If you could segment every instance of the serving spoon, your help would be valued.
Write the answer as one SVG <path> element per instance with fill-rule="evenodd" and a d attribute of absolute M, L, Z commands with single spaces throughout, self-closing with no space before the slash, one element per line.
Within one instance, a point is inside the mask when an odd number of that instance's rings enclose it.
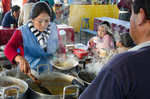
<path fill-rule="evenodd" d="M 53 95 L 52 94 L 40 81 L 35 77 L 35 76 L 30 73 L 32 72 L 26 74 L 28 74 L 28 75 L 38 86 L 44 93 L 45 94 Z M 18 65 L 19 67 L 19 63 L 17 63 Z"/>

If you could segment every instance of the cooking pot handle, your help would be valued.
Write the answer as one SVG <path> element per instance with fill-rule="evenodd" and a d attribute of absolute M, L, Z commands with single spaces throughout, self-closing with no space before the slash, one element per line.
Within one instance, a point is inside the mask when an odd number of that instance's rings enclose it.
<path fill-rule="evenodd" d="M 80 82 L 75 79 L 73 79 L 72 82 L 72 84 L 77 85 L 79 88 L 80 89 L 83 91 L 85 90 L 85 86 L 83 86 Z"/>
<path fill-rule="evenodd" d="M 5 99 L 5 92 L 6 90 L 15 89 L 17 90 L 17 94 L 15 98 L 16 99 L 20 98 L 19 97 L 19 88 L 15 86 L 12 86 L 8 87 L 4 87 L 2 91 L 2 99 Z"/>
<path fill-rule="evenodd" d="M 47 66 L 48 68 L 48 73 L 49 75 L 49 71 L 50 69 L 49 64 L 41 64 L 37 66 L 37 75 L 40 75 L 39 70 L 39 68 L 43 66 Z"/>
<path fill-rule="evenodd" d="M 66 89 L 71 88 L 76 88 L 77 89 L 76 92 L 76 96 L 74 97 L 78 97 L 79 95 L 79 87 L 75 85 L 67 85 L 69 86 L 65 86 L 63 89 L 63 99 L 65 99 L 65 97 Z"/>

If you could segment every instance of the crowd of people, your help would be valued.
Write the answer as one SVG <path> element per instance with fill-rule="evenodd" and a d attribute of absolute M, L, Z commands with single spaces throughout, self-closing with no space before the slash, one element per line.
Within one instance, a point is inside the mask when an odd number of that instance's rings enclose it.
<path fill-rule="evenodd" d="M 5 15 L 4 13 L 4 17 L 2 21 L 2 26 L 5 27 L 11 27 L 11 24 L 13 24 L 15 28 L 19 27 L 24 24 L 27 23 L 27 22 L 30 18 L 30 12 L 34 3 L 41 1 L 46 2 L 49 6 L 52 11 L 51 21 L 52 21 L 57 24 L 61 24 L 64 23 L 68 24 L 69 10 L 68 11 L 69 7 L 69 6 L 64 7 L 64 5 L 62 5 L 62 2 L 54 3 L 54 0 L 27 0 L 27 2 L 23 5 L 21 9 L 20 8 L 18 5 L 14 5 L 11 7 L 11 11 L 8 11 Z M 56 7 L 57 8 L 56 11 L 52 10 Z M 61 6 L 58 10 L 58 7 L 56 6 L 61 5 Z"/>
<path fill-rule="evenodd" d="M 83 92 L 77 99 L 149 99 L 150 95 L 149 93 L 150 91 L 149 67 L 150 49 L 150 11 L 149 0 L 121 0 L 118 4 L 118 8 L 120 9 L 119 18 L 126 21 L 130 21 L 130 29 L 129 33 L 124 33 L 118 34 L 119 38 L 115 40 L 115 36 L 111 29 L 111 25 L 106 21 L 100 24 L 98 27 L 97 35 L 91 38 L 88 42 L 88 49 L 93 51 L 99 54 L 103 50 L 109 50 L 110 54 L 110 58 L 108 62 L 104 66 L 96 77 L 92 82 Z M 54 71 L 49 61 L 52 60 L 54 54 L 57 53 L 61 55 L 61 57 L 66 57 L 66 52 L 59 35 L 56 24 L 52 21 L 55 17 L 53 10 L 51 9 L 54 4 L 52 0 L 46 2 L 42 0 L 38 2 L 35 0 L 29 0 L 23 7 L 21 11 L 19 6 L 15 5 L 11 8 L 12 10 L 6 13 L 3 20 L 2 25 L 5 27 L 10 27 L 10 24 L 14 24 L 17 29 L 14 33 L 12 37 L 7 44 L 5 48 L 4 52 L 8 59 L 13 63 L 17 63 L 21 71 L 27 74 L 30 74 L 32 69 L 36 70 L 39 64 L 48 64 L 50 68 L 50 71 Z M 41 67 L 40 72 L 42 72 L 46 69 Z"/>

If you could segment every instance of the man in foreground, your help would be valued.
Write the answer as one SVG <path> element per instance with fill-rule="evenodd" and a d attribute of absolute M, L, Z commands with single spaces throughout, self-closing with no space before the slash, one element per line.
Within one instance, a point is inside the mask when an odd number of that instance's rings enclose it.
<path fill-rule="evenodd" d="M 99 73 L 99 74 L 94 80 L 88 88 L 82 93 L 78 99 L 149 99 L 150 97 L 150 76 L 149 78 L 150 72 L 150 10 L 150 0 L 133 0 L 132 9 L 132 13 L 130 21 L 130 34 L 132 38 L 137 45 L 133 48 L 127 52 L 119 54 L 112 58 L 104 67 Z"/>

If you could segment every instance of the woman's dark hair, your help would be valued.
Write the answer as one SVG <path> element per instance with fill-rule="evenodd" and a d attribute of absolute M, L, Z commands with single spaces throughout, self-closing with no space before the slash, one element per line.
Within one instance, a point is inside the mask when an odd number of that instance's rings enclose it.
<path fill-rule="evenodd" d="M 135 14 L 138 14 L 140 10 L 141 7 L 145 12 L 145 14 L 148 20 L 150 20 L 150 0 L 134 0 L 133 5 L 133 10 Z"/>
<path fill-rule="evenodd" d="M 36 0 L 28 0 L 27 4 L 28 3 L 34 3 L 38 1 Z"/>
<path fill-rule="evenodd" d="M 123 46 L 127 47 L 131 47 L 134 46 L 133 40 L 132 39 L 129 33 L 121 33 L 120 36 L 120 42 L 121 42 Z"/>
<path fill-rule="evenodd" d="M 45 12 L 51 17 L 52 15 L 52 11 L 47 3 L 43 2 L 44 1 L 40 1 L 36 3 L 35 3 L 32 8 L 31 10 L 30 17 L 30 18 L 34 19 L 40 15 L 40 13 Z"/>

